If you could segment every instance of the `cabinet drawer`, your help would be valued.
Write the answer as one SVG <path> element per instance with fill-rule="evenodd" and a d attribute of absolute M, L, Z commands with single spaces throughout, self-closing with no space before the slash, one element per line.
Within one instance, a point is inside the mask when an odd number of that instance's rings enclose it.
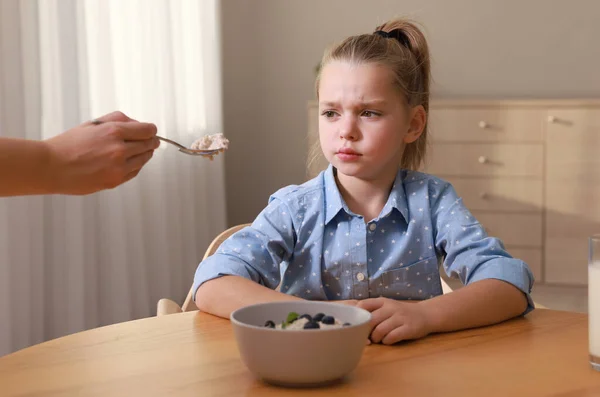
<path fill-rule="evenodd" d="M 579 185 L 572 183 L 560 183 L 560 181 L 553 181 L 547 185 L 546 192 L 547 201 L 545 231 L 545 281 L 549 283 L 585 285 L 587 281 L 588 247 L 588 238 L 592 235 L 600 233 L 600 186 L 592 178 L 588 178 L 587 182 Z"/>
<path fill-rule="evenodd" d="M 542 177 L 544 165 L 543 152 L 543 145 L 539 144 L 471 144 L 434 143 L 430 147 L 430 152 L 427 157 L 424 169 L 429 173 L 442 176 L 501 176 Z"/>
<path fill-rule="evenodd" d="M 485 213 L 482 212 L 472 211 L 473 214 L 486 230 L 489 236 L 500 238 L 506 246 L 521 247 L 528 247 L 530 248 L 542 246 L 542 214 L 536 214 Z"/>
<path fill-rule="evenodd" d="M 588 236 L 575 236 L 562 237 L 552 236 L 547 236 L 545 242 L 545 256 L 544 260 L 545 272 L 544 282 L 551 284 L 560 284 L 583 285 L 587 284 L 588 272 Z"/>
<path fill-rule="evenodd" d="M 578 186 L 596 184 L 600 181 L 600 108 L 579 110 L 555 109 L 548 112 L 547 143 L 546 142 L 547 152 L 546 164 L 547 170 L 547 178 L 550 183 L 554 182 L 562 184 L 566 182 Z"/>
<path fill-rule="evenodd" d="M 571 109 L 559 108 L 548 110 L 546 173 L 545 273 L 545 281 L 549 283 L 583 285 L 587 284 L 588 237 L 600 232 L 600 161 L 599 151 L 600 143 L 600 107 Z"/>
<path fill-rule="evenodd" d="M 432 139 L 439 142 L 543 142 L 544 114 L 543 109 L 502 108 L 488 107 L 465 109 L 450 107 L 433 108 L 430 110 L 429 123 Z"/>
<path fill-rule="evenodd" d="M 472 210 L 493 211 L 528 212 L 542 213 L 543 207 L 543 181 L 539 179 L 501 178 L 471 178 L 449 177 L 445 179 L 451 183 L 459 195 L 463 200 L 468 209 Z"/>

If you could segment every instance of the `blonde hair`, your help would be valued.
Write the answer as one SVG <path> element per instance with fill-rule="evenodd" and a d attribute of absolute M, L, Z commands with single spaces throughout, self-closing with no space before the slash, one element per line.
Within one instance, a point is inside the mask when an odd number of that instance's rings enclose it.
<path fill-rule="evenodd" d="M 321 74 L 324 66 L 333 61 L 344 61 L 358 64 L 373 63 L 389 67 L 394 76 L 394 83 L 399 92 L 405 98 L 407 106 L 414 107 L 420 105 L 424 107 L 427 116 L 429 109 L 430 61 L 428 45 L 424 35 L 414 22 L 406 19 L 394 19 L 377 27 L 375 31 L 391 32 L 396 34 L 403 35 L 402 40 L 377 34 L 365 34 L 349 37 L 326 51 L 322 59 L 316 81 L 316 91 L 318 99 Z M 423 161 L 425 156 L 427 144 L 427 123 L 420 137 L 414 142 L 407 144 L 402 155 L 400 167 L 406 169 L 417 170 Z M 313 148 L 310 158 L 315 153 Z"/>

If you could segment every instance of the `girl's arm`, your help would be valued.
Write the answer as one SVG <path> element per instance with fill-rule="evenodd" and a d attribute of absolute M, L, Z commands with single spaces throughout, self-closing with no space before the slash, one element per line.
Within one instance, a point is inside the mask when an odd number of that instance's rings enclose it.
<path fill-rule="evenodd" d="M 244 277 L 234 276 L 226 276 L 208 281 L 198 289 L 195 298 L 199 309 L 205 312 L 224 318 L 229 318 L 230 314 L 237 309 L 251 304 L 280 301 L 302 300 L 302 299 L 270 289 Z M 219 299 L 212 299 L 217 296 Z"/>
<path fill-rule="evenodd" d="M 528 304 L 525 295 L 519 289 L 508 283 L 497 279 L 485 279 L 465 286 L 453 292 L 427 300 L 418 303 L 426 315 L 429 333 L 452 331 L 494 324 L 520 315 L 526 310 Z"/>
<path fill-rule="evenodd" d="M 237 232 L 222 243 L 216 253 L 198 265 L 194 279 L 193 294 L 197 306 L 200 310 L 223 317 L 228 318 L 231 312 L 243 306 L 255 303 L 283 300 L 296 300 L 300 298 L 274 291 L 280 283 L 280 264 L 284 261 L 289 261 L 293 253 L 296 239 L 292 211 L 287 204 L 287 199 L 273 198 L 269 204 L 258 216 L 252 225 Z"/>
<path fill-rule="evenodd" d="M 439 254 L 444 256 L 443 268 L 449 276 L 459 277 L 465 287 L 451 293 L 421 303 L 434 320 L 434 331 L 454 330 L 496 323 L 525 313 L 534 308 L 530 293 L 533 282 L 533 276 L 528 266 L 521 260 L 511 257 L 499 239 L 488 236 L 484 228 L 466 208 L 451 185 L 447 184 L 431 208 L 433 223 L 435 227 L 435 244 Z"/>
<path fill-rule="evenodd" d="M 359 302 L 358 306 L 364 308 L 372 313 L 372 325 L 371 340 L 376 343 L 392 344 L 402 340 L 420 338 L 430 333 L 452 331 L 494 324 L 524 314 L 534 306 L 529 295 L 533 282 L 533 277 L 527 265 L 522 261 L 511 257 L 505 250 L 500 240 L 488 237 L 484 229 L 463 205 L 451 186 L 447 184 L 441 192 L 430 192 L 429 197 L 435 198 L 431 210 L 437 256 L 444 258 L 443 266 L 447 274 L 459 278 L 465 286 L 453 292 L 413 304 L 386 298 L 369 299 Z"/>

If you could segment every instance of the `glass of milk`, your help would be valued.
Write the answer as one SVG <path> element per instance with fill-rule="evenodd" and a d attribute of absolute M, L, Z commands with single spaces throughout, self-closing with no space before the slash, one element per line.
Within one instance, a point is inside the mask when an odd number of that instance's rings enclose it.
<path fill-rule="evenodd" d="M 600 235 L 595 235 L 589 238 L 589 251 L 588 274 L 588 301 L 589 323 L 589 347 L 590 361 L 591 365 L 595 370 L 600 371 Z"/>

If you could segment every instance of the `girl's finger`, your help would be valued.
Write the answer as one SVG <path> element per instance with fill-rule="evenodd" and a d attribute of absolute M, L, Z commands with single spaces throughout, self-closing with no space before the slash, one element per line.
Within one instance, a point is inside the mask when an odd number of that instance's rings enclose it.
<path fill-rule="evenodd" d="M 391 345 L 399 342 L 405 340 L 413 339 L 413 335 L 411 335 L 411 331 L 409 327 L 405 325 L 400 326 L 395 328 L 391 331 L 383 338 L 381 343 L 387 345 Z"/>
<path fill-rule="evenodd" d="M 389 317 L 380 323 L 372 330 L 370 338 L 373 343 L 378 343 L 383 342 L 386 337 L 393 331 L 399 327 L 403 326 L 402 319 L 397 317 Z"/>

